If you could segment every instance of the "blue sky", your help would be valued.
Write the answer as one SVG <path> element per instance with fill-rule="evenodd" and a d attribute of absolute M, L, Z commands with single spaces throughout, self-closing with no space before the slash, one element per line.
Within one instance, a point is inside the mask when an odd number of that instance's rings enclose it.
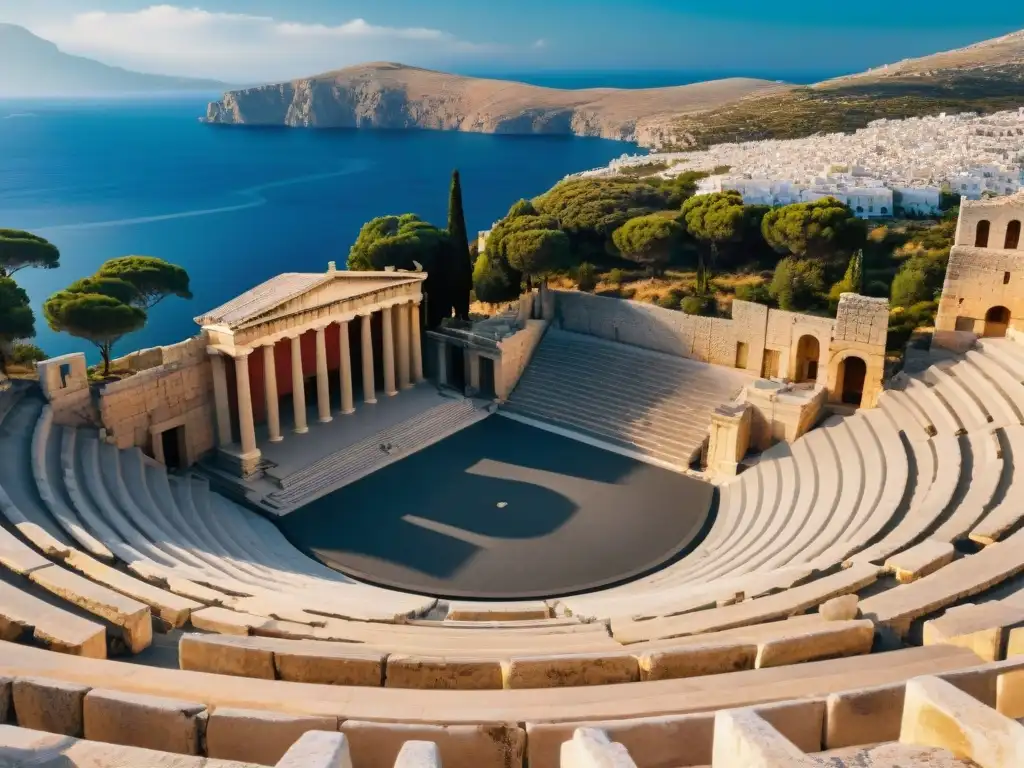
<path fill-rule="evenodd" d="M 847 72 L 962 45 L 1024 28 L 1024 2 L 987 3 L 984 13 L 964 18 L 962 2 L 931 0 L 923 10 L 920 4 L 873 0 L 842 4 L 810 0 L 737 0 L 726 2 L 679 0 L 307 0 L 191 0 L 181 4 L 123 0 L 0 0 L 0 20 L 23 24 L 69 51 L 140 70 L 245 81 L 286 79 L 370 60 L 388 60 L 471 73 L 489 73 L 582 70 L 666 70 L 808 76 Z"/>

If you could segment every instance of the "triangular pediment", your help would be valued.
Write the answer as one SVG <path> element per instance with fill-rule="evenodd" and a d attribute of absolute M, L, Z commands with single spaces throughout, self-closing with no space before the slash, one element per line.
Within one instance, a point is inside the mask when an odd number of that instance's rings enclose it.
<path fill-rule="evenodd" d="M 286 273 L 270 279 L 215 309 L 195 318 L 195 322 L 203 327 L 216 326 L 236 330 L 322 307 L 334 305 L 347 300 L 357 299 L 394 287 L 424 281 L 426 273 L 394 272 L 348 272 L 338 271 L 323 273 Z"/>

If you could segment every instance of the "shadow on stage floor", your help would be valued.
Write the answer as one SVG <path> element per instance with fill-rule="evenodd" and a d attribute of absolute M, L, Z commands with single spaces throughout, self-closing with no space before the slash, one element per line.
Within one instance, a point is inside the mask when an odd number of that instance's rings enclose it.
<path fill-rule="evenodd" d="M 333 568 L 372 582 L 445 597 L 525 598 L 566 594 L 613 583 L 648 572 L 693 546 L 703 534 L 713 506 L 714 488 L 709 484 L 494 415 L 438 443 L 316 501 L 278 521 L 283 532 L 297 546 Z"/>

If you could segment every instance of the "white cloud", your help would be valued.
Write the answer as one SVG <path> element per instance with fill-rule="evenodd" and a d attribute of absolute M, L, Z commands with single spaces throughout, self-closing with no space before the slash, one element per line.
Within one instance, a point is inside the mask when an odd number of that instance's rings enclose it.
<path fill-rule="evenodd" d="M 67 52 L 94 57 L 107 63 L 153 72 L 222 78 L 236 82 L 267 81 L 302 76 L 371 60 L 412 61 L 501 51 L 500 47 L 464 41 L 441 29 L 380 26 L 359 18 L 335 26 L 289 22 L 266 16 L 208 11 L 163 4 L 132 12 L 89 11 L 66 18 L 31 25 L 34 32 L 53 41 Z"/>

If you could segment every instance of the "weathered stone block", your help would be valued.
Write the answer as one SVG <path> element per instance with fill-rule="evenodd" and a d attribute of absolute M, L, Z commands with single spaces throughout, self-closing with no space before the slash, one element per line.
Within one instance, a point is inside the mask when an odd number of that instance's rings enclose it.
<path fill-rule="evenodd" d="M 84 705 L 85 739 L 188 755 L 200 755 L 201 733 L 206 707 L 201 703 L 124 692 L 95 689 L 86 695 Z"/>
<path fill-rule="evenodd" d="M 293 649 L 274 648 L 274 663 L 279 679 L 297 682 L 352 686 L 379 687 L 382 683 L 387 655 L 379 652 L 370 652 L 354 649 L 344 654 L 341 649 L 333 649 L 330 654 L 320 653 L 314 648 L 304 649 L 298 642 Z"/>
<path fill-rule="evenodd" d="M 639 681 L 639 666 L 635 657 L 623 654 L 590 654 L 551 656 L 541 656 L 513 658 L 503 663 L 505 674 L 505 688 L 513 689 L 600 685 Z"/>
<path fill-rule="evenodd" d="M 641 680 L 658 680 L 684 678 L 723 673 L 753 668 L 757 653 L 756 644 L 737 643 L 732 645 L 682 646 L 676 649 L 666 649 L 647 652 L 637 656 Z"/>
<path fill-rule="evenodd" d="M 16 678 L 11 689 L 16 721 L 20 727 L 81 738 L 84 733 L 84 699 L 91 689 L 87 686 L 63 681 L 32 677 Z"/>
<path fill-rule="evenodd" d="M 340 729 L 348 738 L 354 766 L 393 766 L 403 745 L 412 739 L 437 743 L 444 766 L 471 766 L 500 765 L 506 768 L 522 768 L 526 737 L 525 731 L 514 724 L 500 725 L 471 725 L 449 726 L 384 723 L 349 720 L 341 724 Z"/>
<path fill-rule="evenodd" d="M 312 731 L 338 732 L 338 721 L 337 717 L 296 716 L 272 712 L 225 708 L 218 708 L 209 716 L 206 733 L 206 750 L 209 757 L 213 758 L 271 765 L 278 762 L 305 733 Z"/>
<path fill-rule="evenodd" d="M 265 649 L 246 647 L 225 641 L 219 643 L 217 637 L 184 634 L 179 641 L 179 664 L 181 669 L 261 679 L 275 679 L 274 652 Z"/>
<path fill-rule="evenodd" d="M 353 768 L 347 737 L 343 734 L 312 731 L 305 734 L 294 744 L 277 764 L 275 768 Z"/>
<path fill-rule="evenodd" d="M 933 677 L 923 677 L 908 681 L 900 737 L 900 742 L 947 749 L 958 757 L 970 760 L 985 768 L 1018 765 L 1024 752 L 1024 726 L 988 707 L 944 681 Z"/>
<path fill-rule="evenodd" d="M 491 659 L 445 657 L 433 658 L 394 654 L 387 658 L 386 687 L 399 688 L 444 689 L 469 690 L 502 689 L 503 685 L 502 666 L 500 661 Z"/>
<path fill-rule="evenodd" d="M 904 683 L 830 694 L 826 703 L 826 721 L 824 741 L 824 749 L 835 749 L 849 746 L 898 740 L 904 700 Z"/>
<path fill-rule="evenodd" d="M 824 603 L 819 608 L 819 614 L 825 621 L 843 621 L 856 619 L 859 614 L 859 597 L 855 594 L 849 594 L 830 599 Z"/>

